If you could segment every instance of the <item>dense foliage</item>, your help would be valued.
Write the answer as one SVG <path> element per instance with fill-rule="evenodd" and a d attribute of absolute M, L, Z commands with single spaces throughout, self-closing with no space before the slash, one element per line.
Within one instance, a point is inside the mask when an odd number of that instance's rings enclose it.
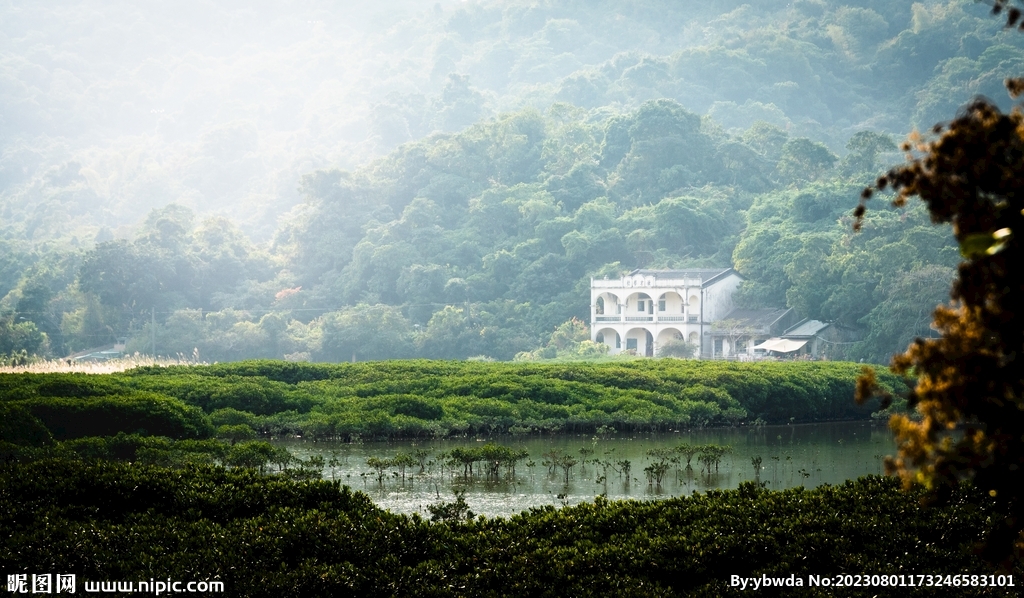
<path fill-rule="evenodd" d="M 720 596 L 728 593 L 731 576 L 772 577 L 876 573 L 991 573 L 971 553 L 971 545 L 985 531 L 989 503 L 966 489 L 958 489 L 949 507 L 920 512 L 916 494 L 901 493 L 894 479 L 866 478 L 840 486 L 770 492 L 747 483 L 741 489 L 651 502 L 612 502 L 602 499 L 576 507 L 535 509 L 511 518 L 432 523 L 379 510 L 363 495 L 331 482 L 294 483 L 281 478 L 209 468 L 169 470 L 140 465 L 45 461 L 32 464 L 0 466 L 0 566 L 6 572 L 73 571 L 83 580 L 122 579 L 222 580 L 231 596 L 383 595 L 632 596 Z M 1004 591 L 978 587 L 930 588 L 803 588 L 797 590 L 805 596 L 936 596 L 1009 595 Z"/>
<path fill-rule="evenodd" d="M 114 375 L 36 374 L 0 375 L 0 402 L 35 414 L 57 439 L 139 432 L 174 438 L 205 438 L 224 426 L 240 426 L 265 435 L 299 434 L 311 438 L 398 437 L 504 433 L 514 427 L 531 432 L 594 431 L 604 425 L 622 431 L 659 430 L 759 422 L 776 423 L 826 421 L 869 417 L 877 405 L 858 406 L 852 401 L 859 365 L 839 362 L 741 363 L 671 360 L 556 364 L 417 361 L 400 361 L 329 365 L 257 361 L 199 367 L 142 368 Z M 906 391 L 902 381 L 893 375 L 883 378 L 886 390 L 897 393 Z"/>
<path fill-rule="evenodd" d="M 979 92 L 999 99 L 1002 72 L 1022 59 L 1021 40 L 992 26 L 983 7 L 957 0 L 902 4 L 870 0 L 737 3 L 722 0 L 684 7 L 672 2 L 532 3 L 443 3 L 415 17 L 398 6 L 385 27 L 366 11 L 340 14 L 335 6 L 253 9 L 275 15 L 262 20 L 221 7 L 204 7 L 199 28 L 191 27 L 192 9 L 157 17 L 139 8 L 115 14 L 90 5 L 54 6 L 44 24 L 15 8 L 3 22 L 16 49 L 3 95 L 5 143 L 0 164 L 0 355 L 62 355 L 128 338 L 128 351 L 195 355 L 206 361 L 254 358 L 337 361 L 416 357 L 458 359 L 480 356 L 503 360 L 540 348 L 559 324 L 588 316 L 587 280 L 637 267 L 734 266 L 749 280 L 740 295 L 741 305 L 793 306 L 801 316 L 834 321 L 861 341 L 840 347 L 841 358 L 884 362 L 916 336 L 929 337 L 928 316 L 953 274 L 957 248 L 932 228 L 921 208 L 878 211 L 864 225 L 869 234 L 851 238 L 843 216 L 874 169 L 894 161 L 894 137 L 944 116 Z M 144 72 L 168 72 L 168 88 L 155 92 L 147 76 L 123 81 L 108 59 L 64 61 L 90 52 L 91 40 L 124 30 Z M 83 80 L 114 80 L 135 103 L 104 111 L 110 100 Z M 358 57 L 351 59 L 336 30 L 340 22 L 364 25 Z M 29 52 L 23 32 L 34 26 L 54 45 Z M 173 42 L 162 52 L 146 42 L 156 22 Z M 108 117 L 126 111 L 132 133 L 119 132 Z M 267 39 L 258 60 L 251 51 L 223 52 Z M 228 123 L 207 115 L 210 103 L 235 116 Z M 181 105 L 145 108 L 169 92 Z M 224 47 L 196 41 L 206 26 Z M 253 83 L 288 72 L 287 85 Z M 282 95 L 252 101 L 254 87 Z M 140 150 L 140 135 L 167 152 Z M 77 120 L 81 104 L 91 106 L 87 125 Z M 348 90 L 335 95 L 326 75 Z M 181 87 L 200 73 L 203 85 Z M 241 85 L 245 100 L 229 100 Z"/>

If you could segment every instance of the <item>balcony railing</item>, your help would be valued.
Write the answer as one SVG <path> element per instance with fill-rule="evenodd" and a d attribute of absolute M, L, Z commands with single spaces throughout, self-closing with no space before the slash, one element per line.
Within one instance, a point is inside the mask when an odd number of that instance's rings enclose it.
<path fill-rule="evenodd" d="M 698 323 L 698 316 L 674 315 L 660 315 L 654 316 L 650 315 L 636 316 L 608 315 L 593 315 L 593 322 L 598 323 L 637 322 L 677 323 Z"/>
<path fill-rule="evenodd" d="M 619 289 L 656 288 L 670 289 L 681 288 L 699 288 L 703 282 L 700 278 L 684 278 L 680 279 L 655 279 L 654 285 L 634 285 L 631 280 L 629 286 L 624 279 L 604 280 L 591 280 L 591 287 L 596 288 Z"/>

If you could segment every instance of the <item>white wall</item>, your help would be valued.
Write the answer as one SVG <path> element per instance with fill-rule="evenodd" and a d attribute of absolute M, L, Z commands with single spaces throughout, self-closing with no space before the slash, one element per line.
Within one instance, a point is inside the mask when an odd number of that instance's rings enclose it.
<path fill-rule="evenodd" d="M 705 289 L 705 302 L 703 317 L 704 322 L 713 322 L 721 319 L 733 309 L 732 296 L 741 282 L 741 278 L 736 273 L 730 273 L 729 275 Z"/>

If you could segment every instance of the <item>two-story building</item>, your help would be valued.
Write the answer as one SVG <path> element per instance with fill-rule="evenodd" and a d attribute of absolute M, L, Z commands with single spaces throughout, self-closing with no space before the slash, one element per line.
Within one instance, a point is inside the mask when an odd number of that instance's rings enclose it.
<path fill-rule="evenodd" d="M 733 309 L 732 296 L 742 279 L 732 268 L 701 268 L 674 270 L 655 270 L 637 269 L 618 279 L 591 280 L 591 340 L 608 345 L 610 355 L 630 350 L 641 356 L 657 356 L 659 347 L 683 340 L 695 347 L 701 356 L 712 356 L 711 323 L 721 319 Z"/>
<path fill-rule="evenodd" d="M 731 268 L 707 269 L 654 270 L 638 269 L 618 279 L 591 279 L 591 340 L 607 345 L 611 355 L 627 351 L 650 357 L 661 355 L 659 350 L 684 341 L 694 350 L 692 357 L 736 359 L 753 359 L 775 357 L 821 359 L 832 355 L 826 348 L 849 344 L 856 337 L 828 323 L 815 320 L 801 320 L 792 308 L 733 309 L 732 296 L 743 278 Z"/>

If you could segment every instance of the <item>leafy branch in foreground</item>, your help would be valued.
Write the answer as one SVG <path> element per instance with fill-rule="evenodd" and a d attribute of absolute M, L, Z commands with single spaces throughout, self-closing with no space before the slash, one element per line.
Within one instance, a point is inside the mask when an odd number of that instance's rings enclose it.
<path fill-rule="evenodd" d="M 963 257 L 951 291 L 951 303 L 936 308 L 933 327 L 941 333 L 940 339 L 916 339 L 904 354 L 894 358 L 892 369 L 899 374 L 915 374 L 918 381 L 907 402 L 918 410 L 919 420 L 896 414 L 889 420 L 899 447 L 898 456 L 888 462 L 888 470 L 898 473 L 908 487 L 918 482 L 940 497 L 962 479 L 970 479 L 996 500 L 1003 525 L 987 539 L 987 557 L 1006 563 L 1024 550 L 1024 523 L 1021 490 L 1024 486 L 1024 380 L 1021 376 L 1021 360 L 1024 355 L 1024 281 L 1018 268 L 1023 258 L 1020 240 L 1024 227 L 1024 117 L 1019 108 L 1007 114 L 982 98 L 965 107 L 953 122 L 933 128 L 934 140 L 912 139 L 902 147 L 909 155 L 908 163 L 889 171 L 861 195 L 866 202 L 875 190 L 891 187 L 896 193 L 893 204 L 900 207 L 915 195 L 925 202 L 934 223 L 951 223 Z M 857 387 L 860 400 L 873 394 L 873 373 L 866 374 Z M 1014 97 L 1024 91 L 1024 84 L 1019 80 L 1007 82 Z M 855 215 L 862 220 L 866 209 L 863 200 Z"/>

